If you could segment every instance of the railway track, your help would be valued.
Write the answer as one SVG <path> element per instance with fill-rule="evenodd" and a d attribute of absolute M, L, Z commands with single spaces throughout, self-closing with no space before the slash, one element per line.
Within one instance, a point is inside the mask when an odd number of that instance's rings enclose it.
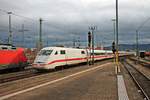
<path fill-rule="evenodd" d="M 133 66 L 127 62 L 125 61 L 123 62 L 122 62 L 125 67 L 134 81 L 138 87 L 141 91 L 144 96 L 145 99 L 143 100 L 150 100 L 150 80 L 143 74 Z"/>
<path fill-rule="evenodd" d="M 0 84 L 8 82 L 17 80 L 30 77 L 36 76 L 41 74 L 43 73 L 37 73 L 39 72 L 35 70 L 31 68 L 32 69 L 28 69 L 20 72 L 9 73 L 0 75 Z"/>
<path fill-rule="evenodd" d="M 131 58 L 128 58 L 136 63 L 138 62 L 139 64 L 143 66 L 148 67 L 150 68 L 150 62 L 146 60 L 140 60 L 133 58 L 129 57 Z"/>
<path fill-rule="evenodd" d="M 149 61 L 150 61 L 150 57 L 148 60 L 148 58 L 144 58 L 144 60 Z"/>
<path fill-rule="evenodd" d="M 13 81 L 26 78 L 32 77 L 44 74 L 47 74 L 49 72 L 59 71 L 63 69 L 69 69 L 67 68 L 78 67 L 76 66 L 80 67 L 86 64 L 79 64 L 77 65 L 73 65 L 69 67 L 65 68 L 61 68 L 56 70 L 45 71 L 41 72 L 40 70 L 40 72 L 32 68 L 29 69 L 29 68 L 19 72 L 9 73 L 0 75 L 0 84 Z M 99 62 L 102 63 L 103 63 L 107 61 L 111 61 L 113 59 L 104 59 Z M 96 64 L 98 64 L 99 61 L 95 63 Z"/>

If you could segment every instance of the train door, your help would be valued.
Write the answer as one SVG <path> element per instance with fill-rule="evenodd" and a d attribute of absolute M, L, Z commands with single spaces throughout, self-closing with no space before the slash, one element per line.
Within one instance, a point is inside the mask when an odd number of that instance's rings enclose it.
<path fill-rule="evenodd" d="M 88 50 L 87 48 L 85 52 L 86 52 L 86 59 L 88 65 L 90 61 L 89 57 L 90 59 L 89 55 Z"/>
<path fill-rule="evenodd" d="M 60 50 L 60 55 L 61 61 L 61 65 L 66 65 L 67 63 L 67 54 L 66 50 Z"/>

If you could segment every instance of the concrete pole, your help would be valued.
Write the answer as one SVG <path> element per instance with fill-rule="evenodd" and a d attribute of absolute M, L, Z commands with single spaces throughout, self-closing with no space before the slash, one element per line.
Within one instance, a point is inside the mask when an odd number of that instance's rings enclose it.
<path fill-rule="evenodd" d="M 116 22 L 115 24 L 116 20 L 117 19 L 112 19 L 113 23 L 114 33 L 114 41 L 116 45 L 116 26 L 115 28 Z"/>
<path fill-rule="evenodd" d="M 39 19 L 40 23 L 39 36 L 39 51 L 42 47 L 42 22 L 43 20 L 41 18 Z"/>
<path fill-rule="evenodd" d="M 118 45 L 118 0 L 116 0 L 116 48 L 118 53 L 118 48 L 119 50 Z"/>
<path fill-rule="evenodd" d="M 139 38 L 138 34 L 138 30 L 136 30 L 136 55 L 139 60 L 139 45 L 138 38 Z"/>
<path fill-rule="evenodd" d="M 12 12 L 8 12 L 9 16 L 9 32 L 8 43 L 11 44 L 12 44 L 12 36 L 11 23 L 11 16 Z"/>
<path fill-rule="evenodd" d="M 118 50 L 119 52 L 118 41 L 118 0 L 116 0 L 116 60 L 117 68 L 117 72 L 120 72 L 119 63 L 119 55 Z"/>
<path fill-rule="evenodd" d="M 24 48 L 25 46 L 24 42 L 25 43 L 24 39 L 25 41 L 24 36 L 24 24 L 22 24 L 22 32 L 23 38 L 22 36 L 23 40 L 22 38 L 23 46 Z"/>

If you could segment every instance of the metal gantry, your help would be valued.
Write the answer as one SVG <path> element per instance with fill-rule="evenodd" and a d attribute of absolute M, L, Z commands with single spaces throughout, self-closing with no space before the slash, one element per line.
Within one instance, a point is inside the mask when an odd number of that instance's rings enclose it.
<path fill-rule="evenodd" d="M 24 32 L 26 31 L 30 31 L 26 29 L 25 28 L 24 24 L 22 24 L 22 29 L 18 31 L 21 32 L 22 32 L 22 46 L 25 47 L 25 37 Z"/>

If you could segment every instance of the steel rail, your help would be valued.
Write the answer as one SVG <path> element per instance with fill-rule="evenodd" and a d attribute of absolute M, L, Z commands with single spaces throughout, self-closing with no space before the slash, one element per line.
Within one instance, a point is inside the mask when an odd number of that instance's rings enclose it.
<path fill-rule="evenodd" d="M 8 82 L 17 80 L 30 77 L 39 75 L 40 74 L 42 73 L 39 73 L 35 70 L 31 69 L 31 70 L 24 71 L 20 73 L 20 72 L 13 73 L 9 74 L 1 75 L 0 82 L 0 84 Z"/>
<path fill-rule="evenodd" d="M 132 58 L 128 58 L 133 61 L 138 61 L 140 65 L 147 67 L 149 67 L 150 69 L 150 62 L 139 60 Z"/>
<path fill-rule="evenodd" d="M 147 85 L 150 80 L 144 75 L 142 74 L 144 73 L 142 73 L 130 64 L 127 62 L 125 62 L 123 63 L 124 67 L 125 67 L 132 78 L 133 80 L 141 91 L 142 91 L 142 93 L 146 99 L 146 100 L 150 100 L 150 93 L 148 94 L 144 88 L 143 90 L 143 87 L 141 83 L 140 83 L 138 79 L 137 80 L 135 76 L 131 71 L 131 67 L 132 69 L 133 70 L 141 74 L 140 75 L 139 77 L 142 76 L 147 80 Z M 129 69 L 130 66 L 130 71 Z M 128 67 L 127 68 L 127 66 L 128 66 Z M 143 82 L 143 84 L 144 84 L 144 83 Z M 145 84 L 146 84 L 146 83 L 145 82 Z"/>

